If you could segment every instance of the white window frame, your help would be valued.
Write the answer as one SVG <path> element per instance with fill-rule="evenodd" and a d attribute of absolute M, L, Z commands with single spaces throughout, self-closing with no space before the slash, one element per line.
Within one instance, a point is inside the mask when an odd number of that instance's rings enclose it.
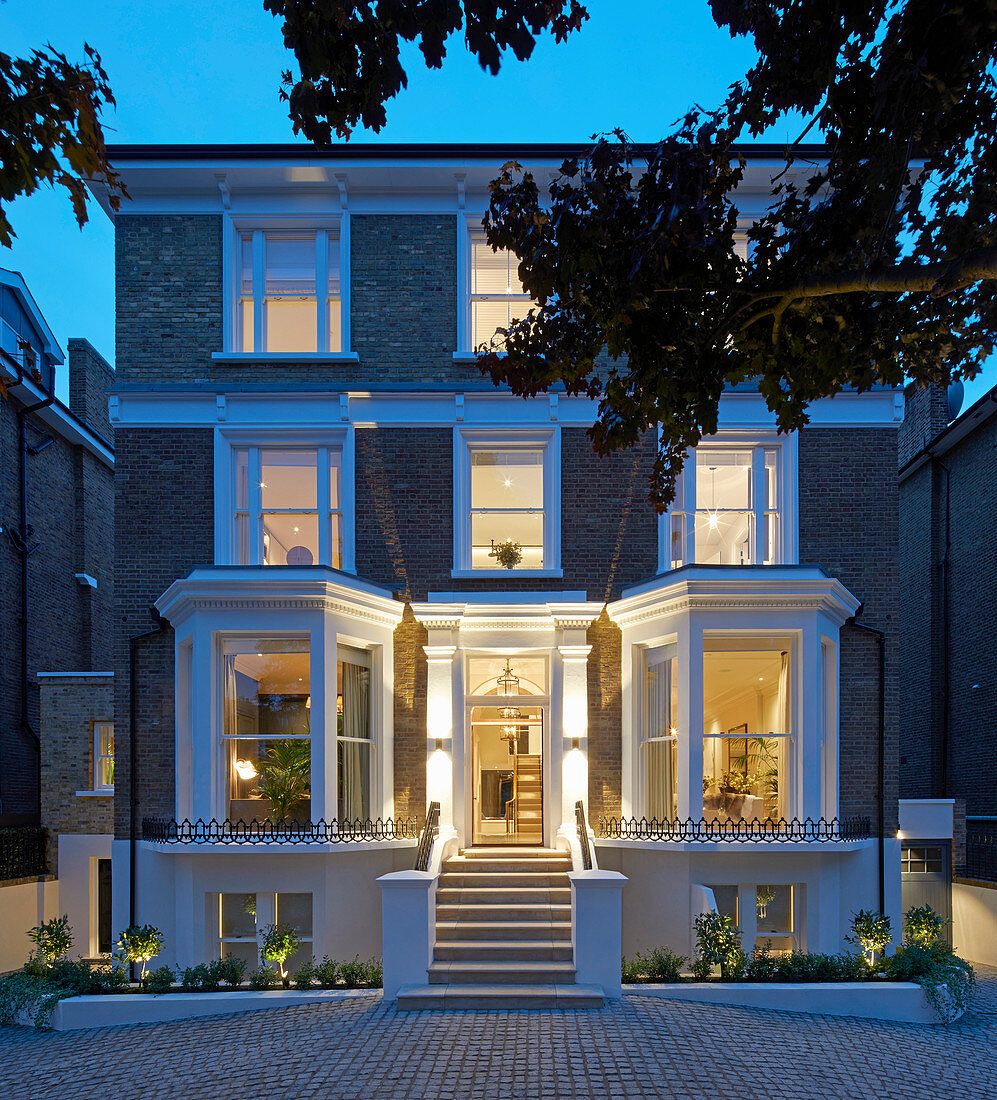
<path fill-rule="evenodd" d="M 752 509 L 755 519 L 752 569 L 763 562 L 765 500 L 765 451 L 776 451 L 777 514 L 778 518 L 773 566 L 798 564 L 798 438 L 796 432 L 788 435 L 771 430 L 759 431 L 722 431 L 701 441 L 700 448 L 736 451 L 750 450 L 753 455 L 752 482 Z M 659 517 L 659 573 L 698 564 L 695 559 L 696 478 L 687 474 L 696 470 L 696 447 L 688 451 L 681 481 L 681 499 L 677 496 L 666 512 Z M 673 567 L 671 552 L 672 517 L 683 514 L 685 524 L 682 564 Z M 733 564 L 725 568 L 740 568 Z"/>
<path fill-rule="evenodd" d="M 238 552 L 235 518 L 236 513 L 235 456 L 238 450 L 250 448 L 271 449 L 283 447 L 294 449 L 338 450 L 341 455 L 340 513 L 342 518 L 342 561 L 340 571 L 355 575 L 355 460 L 354 433 L 352 425 L 318 431 L 301 429 L 216 429 L 214 485 L 215 507 L 215 565 L 236 565 Z M 328 462 L 318 461 L 318 485 L 317 502 L 328 499 Z M 328 525 L 320 522 L 320 559 L 324 548 L 331 549 Z M 254 496 L 258 496 L 259 478 L 250 478 L 249 514 L 254 516 Z"/>
<path fill-rule="evenodd" d="M 669 640 L 654 645 L 637 647 L 635 651 L 638 689 L 635 694 L 637 763 L 637 803 L 640 808 L 640 816 L 651 819 L 648 802 L 647 779 L 647 754 L 643 751 L 646 744 L 665 743 L 678 745 L 680 737 L 678 713 L 675 717 L 674 733 L 649 737 L 645 736 L 645 728 L 647 720 L 647 701 L 646 694 L 648 670 L 654 657 L 661 655 L 667 658 L 674 656 L 676 660 L 678 691 L 680 699 L 683 690 L 688 690 L 688 683 L 683 683 L 681 665 L 678 659 L 678 636 L 672 636 Z M 678 761 L 676 763 L 676 803 L 681 784 L 689 779 L 680 774 Z"/>
<path fill-rule="evenodd" d="M 466 428 L 458 426 L 454 430 L 454 509 L 453 513 L 454 563 L 451 576 L 455 578 L 479 578 L 502 577 L 512 580 L 541 577 L 562 578 L 560 554 L 560 480 L 561 440 L 559 427 L 518 429 L 500 428 Z M 495 569 L 473 569 L 471 557 L 471 456 L 473 449 L 543 449 L 543 465 L 544 519 L 544 567 L 540 569 L 506 569 L 496 563 Z"/>
<path fill-rule="evenodd" d="M 305 890 L 244 890 L 224 889 L 214 894 L 212 899 L 215 915 L 211 951 L 217 952 L 216 957 L 224 957 L 226 950 L 226 944 L 255 943 L 257 947 L 257 966 L 263 965 L 260 953 L 259 930 L 277 922 L 278 916 L 277 900 L 280 894 L 297 893 L 308 893 L 311 898 L 312 936 L 301 937 L 301 947 L 309 947 L 314 957 L 315 903 L 314 892 Z M 222 936 L 222 896 L 228 894 L 253 894 L 256 899 L 256 921 L 257 935 L 253 937 Z"/>
<path fill-rule="evenodd" d="M 458 216 L 457 313 L 457 347 L 455 359 L 475 358 L 472 336 L 472 267 L 473 253 L 472 242 L 475 238 L 484 239 L 483 214 L 467 215 L 463 214 Z M 528 295 L 512 295 L 512 299 L 529 304 L 531 300 Z M 504 301 L 509 295 L 486 295 L 479 298 L 501 297 Z"/>
<path fill-rule="evenodd" d="M 352 351 L 350 324 L 350 224 L 348 212 L 339 214 L 302 217 L 263 215 L 226 215 L 223 230 L 223 351 L 212 355 L 213 359 L 276 361 L 291 361 L 359 358 Z M 267 233 L 314 233 L 316 250 L 316 298 L 321 308 L 317 308 L 316 352 L 275 352 L 261 351 L 265 341 L 263 300 L 265 271 L 264 238 Z M 239 314 L 242 237 L 250 232 L 253 238 L 254 351 L 246 351 L 241 346 L 241 328 Z M 328 243 L 330 239 L 339 239 L 340 324 L 341 349 L 330 352 L 328 345 L 329 329 L 327 311 L 324 307 L 328 294 Z"/>
<path fill-rule="evenodd" d="M 114 782 L 108 783 L 102 782 L 103 766 L 104 761 L 110 759 L 113 768 L 114 758 L 114 752 L 107 754 L 101 754 L 101 732 L 109 729 L 113 745 L 114 727 L 114 721 L 98 720 L 93 722 L 93 791 L 104 791 L 114 793 Z"/>

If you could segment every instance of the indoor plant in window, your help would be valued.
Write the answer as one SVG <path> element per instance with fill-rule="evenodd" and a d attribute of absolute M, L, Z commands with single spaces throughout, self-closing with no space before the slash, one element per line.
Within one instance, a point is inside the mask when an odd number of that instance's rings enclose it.
<path fill-rule="evenodd" d="M 715 817 L 718 811 L 733 820 L 741 820 L 745 802 L 756 782 L 755 776 L 749 776 L 737 771 L 727 771 L 718 776 L 704 776 L 704 812 L 712 810 Z"/>
<path fill-rule="evenodd" d="M 499 564 L 505 568 L 512 569 L 522 561 L 522 546 L 509 538 L 504 542 L 492 543 L 491 556 L 495 557 Z"/>
<path fill-rule="evenodd" d="M 259 773 L 259 784 L 254 793 L 270 801 L 272 809 L 272 821 L 278 824 L 286 822 L 292 810 L 301 804 L 310 795 L 310 747 L 307 741 L 285 739 L 272 742 L 260 762 Z"/>

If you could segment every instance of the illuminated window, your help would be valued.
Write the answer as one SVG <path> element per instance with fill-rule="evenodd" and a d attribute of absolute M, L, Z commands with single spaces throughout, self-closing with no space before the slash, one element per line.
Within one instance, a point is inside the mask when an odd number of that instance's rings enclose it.
<path fill-rule="evenodd" d="M 258 892 L 254 893 L 222 893 L 215 895 L 217 907 L 217 956 L 221 957 L 230 954 L 245 961 L 249 972 L 260 965 L 258 934 L 269 925 L 277 923 L 287 924 L 294 928 L 301 941 L 301 947 L 283 964 L 288 973 L 292 974 L 305 962 L 311 959 L 313 951 L 312 895 L 308 893 L 287 893 Z"/>
<path fill-rule="evenodd" d="M 303 638 L 224 638 L 222 654 L 223 742 L 225 753 L 226 816 L 232 821 L 269 821 L 303 825 L 311 820 L 311 687 L 309 642 Z"/>
<path fill-rule="evenodd" d="M 704 712 L 703 765 L 703 816 L 707 821 L 726 822 L 778 821 L 792 817 L 793 799 L 791 786 L 793 741 L 790 690 L 790 658 L 787 646 L 777 648 L 747 639 L 740 643 L 720 639 L 706 642 L 703 658 Z"/>
<path fill-rule="evenodd" d="M 257 229 L 238 236 L 238 288 L 236 322 L 236 344 L 239 351 L 293 354 L 335 353 L 342 350 L 342 327 L 340 277 L 340 241 L 335 233 L 325 229 L 311 232 L 267 231 Z"/>
<path fill-rule="evenodd" d="M 342 456 L 339 447 L 294 448 L 276 445 L 271 447 L 241 447 L 234 450 L 235 553 L 234 562 L 241 565 L 304 566 L 323 564 L 341 569 L 343 561 Z"/>
<path fill-rule="evenodd" d="M 371 723 L 371 653 L 340 644 L 337 649 L 337 808 L 339 819 L 347 821 L 367 821 L 370 817 L 372 755 L 374 751 Z"/>
<path fill-rule="evenodd" d="M 644 790 L 644 817 L 660 822 L 675 820 L 677 815 L 678 679 L 677 644 L 670 644 L 646 650 L 644 654 L 644 675 L 641 732 L 641 766 Z"/>
<path fill-rule="evenodd" d="M 781 564 L 783 560 L 781 446 L 767 446 L 702 444 L 696 448 L 676 482 L 674 501 L 668 512 L 666 564 L 671 569 L 690 563 L 718 565 Z"/>
<path fill-rule="evenodd" d="M 470 236 L 470 277 L 469 284 L 470 346 L 472 350 L 483 344 L 491 344 L 498 328 L 508 328 L 512 322 L 525 316 L 530 307 L 530 297 L 524 291 L 518 275 L 518 260 L 514 253 L 506 250 L 493 251 L 482 233 L 472 232 Z"/>
<path fill-rule="evenodd" d="M 113 790 L 115 769 L 114 756 L 114 722 L 96 722 L 93 727 L 94 739 L 94 790 Z"/>

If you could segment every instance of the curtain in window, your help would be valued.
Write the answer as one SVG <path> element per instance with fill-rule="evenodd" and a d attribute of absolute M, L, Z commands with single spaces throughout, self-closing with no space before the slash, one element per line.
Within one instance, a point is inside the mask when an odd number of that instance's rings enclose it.
<path fill-rule="evenodd" d="M 645 740 L 644 750 L 647 795 L 646 802 L 647 817 L 662 821 L 674 818 L 672 801 L 675 784 L 673 757 L 673 742 L 669 740 Z M 672 713 L 672 694 L 673 660 L 665 658 L 653 662 L 649 659 L 646 671 L 646 701 L 645 738 L 667 737 L 674 727 L 675 717 Z"/>
<path fill-rule="evenodd" d="M 343 661 L 343 695 L 342 788 L 342 816 L 350 820 L 369 817 L 369 783 L 370 745 L 357 740 L 346 740 L 346 738 L 356 738 L 368 743 L 370 736 L 370 671 L 366 668 Z"/>
<path fill-rule="evenodd" d="M 223 662 L 223 733 L 227 736 L 234 736 L 238 733 L 237 716 L 238 698 L 237 675 L 235 667 L 236 655 L 225 655 Z"/>
<path fill-rule="evenodd" d="M 778 727 L 776 732 L 783 735 L 777 739 L 778 773 L 778 781 L 775 811 L 779 817 L 788 817 L 789 811 L 786 787 L 789 780 L 789 763 L 788 756 L 791 746 L 791 740 L 788 735 L 791 730 L 791 720 L 789 706 L 789 654 L 784 651 L 781 655 L 781 664 L 778 683 L 777 714 Z"/>

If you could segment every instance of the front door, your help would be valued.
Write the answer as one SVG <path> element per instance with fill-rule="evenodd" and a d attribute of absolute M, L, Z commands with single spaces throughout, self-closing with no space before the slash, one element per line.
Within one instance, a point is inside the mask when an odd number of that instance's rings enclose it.
<path fill-rule="evenodd" d="M 472 845 L 543 845 L 543 707 L 519 700 L 516 705 L 492 706 L 475 706 L 470 709 L 472 812 Z"/>

